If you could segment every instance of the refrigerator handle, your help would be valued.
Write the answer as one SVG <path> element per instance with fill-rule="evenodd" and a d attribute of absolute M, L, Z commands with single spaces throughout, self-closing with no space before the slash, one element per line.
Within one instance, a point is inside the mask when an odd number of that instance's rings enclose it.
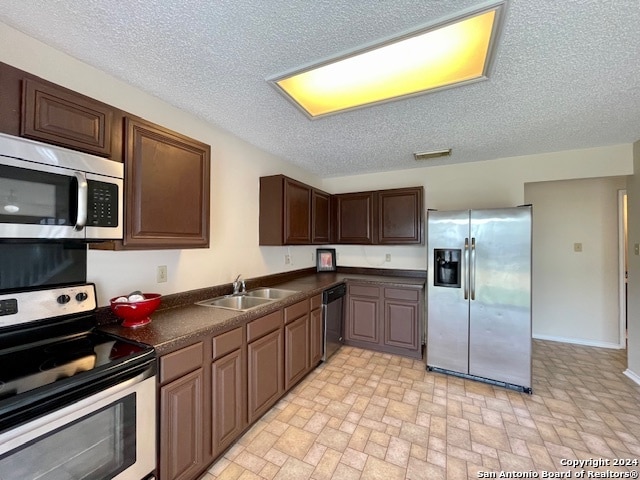
<path fill-rule="evenodd" d="M 469 238 L 465 238 L 464 250 L 463 271 L 462 275 L 464 294 L 464 299 L 467 300 L 469 299 L 469 279 L 468 275 L 469 269 Z"/>
<path fill-rule="evenodd" d="M 471 300 L 475 300 L 475 291 L 476 269 L 476 254 L 475 237 L 471 237 L 470 262 L 470 286 Z"/>

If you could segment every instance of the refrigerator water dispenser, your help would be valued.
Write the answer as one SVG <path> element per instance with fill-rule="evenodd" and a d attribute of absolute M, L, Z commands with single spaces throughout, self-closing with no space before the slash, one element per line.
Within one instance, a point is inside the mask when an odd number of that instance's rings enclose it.
<path fill-rule="evenodd" d="M 461 287 L 461 249 L 434 249 L 434 286 L 457 288 Z"/>

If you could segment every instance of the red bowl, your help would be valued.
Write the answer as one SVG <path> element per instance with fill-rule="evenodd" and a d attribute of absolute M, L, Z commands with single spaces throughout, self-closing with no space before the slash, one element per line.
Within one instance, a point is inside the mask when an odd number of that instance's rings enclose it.
<path fill-rule="evenodd" d="M 148 316 L 155 311 L 160 304 L 161 294 L 153 293 L 144 293 L 145 300 L 134 302 L 115 302 L 116 299 L 121 297 L 115 297 L 110 300 L 111 309 L 115 315 L 124 320 L 121 325 L 125 327 L 137 327 L 148 324 L 152 319 Z"/>

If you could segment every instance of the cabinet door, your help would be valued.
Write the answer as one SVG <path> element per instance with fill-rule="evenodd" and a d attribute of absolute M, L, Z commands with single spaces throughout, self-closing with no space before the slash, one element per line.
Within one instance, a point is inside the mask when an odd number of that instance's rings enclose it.
<path fill-rule="evenodd" d="M 22 83 L 22 109 L 20 133 L 22 136 L 110 158 L 111 150 L 111 129 L 114 113 L 112 107 L 51 83 L 25 78 Z"/>
<path fill-rule="evenodd" d="M 330 195 L 324 192 L 312 188 L 311 216 L 312 220 L 312 243 L 317 244 L 325 244 L 330 243 Z"/>
<path fill-rule="evenodd" d="M 288 390 L 307 373 L 310 365 L 309 354 L 309 313 L 284 326 L 285 328 L 285 382 L 284 389 Z"/>
<path fill-rule="evenodd" d="M 381 244 L 421 244 L 423 237 L 423 214 L 422 187 L 378 191 L 378 235 L 377 242 Z"/>
<path fill-rule="evenodd" d="M 282 329 L 278 329 L 256 340 L 248 345 L 247 353 L 248 361 L 248 420 L 250 424 L 256 420 L 265 412 L 279 399 L 283 392 L 283 354 Z"/>
<path fill-rule="evenodd" d="M 418 327 L 419 315 L 419 302 L 404 302 L 397 300 L 384 300 L 384 345 L 394 347 L 398 347 L 410 350 L 417 350 L 419 345 L 419 331 Z"/>
<path fill-rule="evenodd" d="M 310 187 L 300 182 L 284 177 L 284 217 L 285 221 L 284 230 L 284 244 L 309 244 L 311 239 L 310 228 L 311 230 L 311 222 L 310 199 L 311 191 Z"/>
<path fill-rule="evenodd" d="M 357 341 L 375 344 L 380 344 L 380 338 L 379 305 L 379 300 L 375 298 L 359 297 L 349 296 L 349 312 L 345 334 L 345 341 Z"/>
<path fill-rule="evenodd" d="M 322 315 L 322 310 L 319 308 L 311 311 L 310 314 L 310 368 L 312 368 L 318 364 L 322 360 L 323 354 L 323 337 L 324 333 Z"/>
<path fill-rule="evenodd" d="M 160 392 L 160 477 L 164 480 L 192 479 L 203 468 L 204 437 L 203 414 L 204 409 L 203 394 L 203 369 L 201 368 L 162 387 Z"/>
<path fill-rule="evenodd" d="M 128 248 L 189 248 L 209 246 L 209 212 L 210 146 L 145 121 L 126 118 L 125 151 L 126 219 L 124 245 Z"/>
<path fill-rule="evenodd" d="M 238 349 L 212 363 L 212 450 L 214 458 L 237 438 L 246 425 L 244 421 L 244 407 L 246 403 L 243 397 L 242 350 Z"/>
<path fill-rule="evenodd" d="M 336 239 L 337 243 L 357 244 L 373 244 L 375 237 L 374 196 L 374 192 L 366 192 L 362 193 L 353 193 L 336 195 Z"/>

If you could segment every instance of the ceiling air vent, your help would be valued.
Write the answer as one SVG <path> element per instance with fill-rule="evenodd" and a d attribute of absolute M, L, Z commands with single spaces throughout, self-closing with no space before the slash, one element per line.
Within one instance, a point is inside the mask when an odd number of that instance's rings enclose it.
<path fill-rule="evenodd" d="M 431 159 L 450 156 L 452 151 L 450 148 L 446 150 L 432 151 L 430 152 L 414 153 L 414 157 L 416 161 L 419 161 Z"/>

